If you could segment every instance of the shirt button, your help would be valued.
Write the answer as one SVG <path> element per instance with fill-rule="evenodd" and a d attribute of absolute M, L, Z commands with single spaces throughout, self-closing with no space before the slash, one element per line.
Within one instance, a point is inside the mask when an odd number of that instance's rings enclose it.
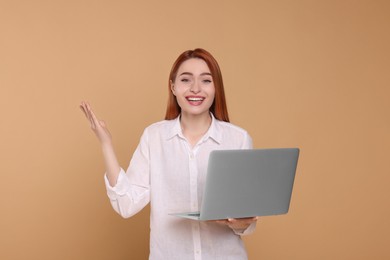
<path fill-rule="evenodd" d="M 192 154 L 190 154 L 190 158 L 191 160 L 194 159 L 194 155 Z"/>

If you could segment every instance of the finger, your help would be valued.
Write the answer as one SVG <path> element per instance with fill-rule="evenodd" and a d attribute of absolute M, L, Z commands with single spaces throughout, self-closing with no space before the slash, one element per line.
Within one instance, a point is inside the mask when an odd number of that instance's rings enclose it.
<path fill-rule="evenodd" d="M 258 219 L 257 215 L 256 217 L 250 218 L 247 220 L 246 219 L 246 223 L 251 224 L 257 221 Z"/>
<path fill-rule="evenodd" d="M 229 222 L 232 224 L 250 224 L 256 221 L 257 221 L 257 217 L 251 217 L 247 218 L 243 218 L 233 219 L 229 219 Z"/>
<path fill-rule="evenodd" d="M 223 225 L 229 225 L 229 222 L 226 220 L 215 220 L 216 223 Z"/>
<path fill-rule="evenodd" d="M 85 108 L 85 104 L 86 103 L 82 102 L 79 107 L 80 107 L 81 110 L 84 114 L 86 118 L 88 118 L 87 111 L 86 106 Z"/>
<path fill-rule="evenodd" d="M 91 127 L 93 127 L 93 123 L 92 118 L 88 109 L 85 102 L 82 102 L 80 106 L 80 108 L 83 112 L 86 117 L 89 121 L 91 125 Z"/>
<path fill-rule="evenodd" d="M 91 123 L 91 127 L 94 129 L 99 126 L 100 126 L 99 121 L 93 111 L 89 103 L 87 102 L 86 101 L 85 105 L 87 112 L 88 117 Z"/>
<path fill-rule="evenodd" d="M 251 217 L 241 218 L 236 219 L 236 220 L 249 221 L 257 220 L 258 217 L 256 215 L 255 217 Z"/>
<path fill-rule="evenodd" d="M 100 122 L 90 107 L 90 114 L 93 122 L 95 126 L 100 126 Z"/>
<path fill-rule="evenodd" d="M 103 128 L 106 128 L 106 124 L 105 121 L 100 120 L 99 123 Z"/>
<path fill-rule="evenodd" d="M 248 223 L 252 223 L 257 221 L 258 219 L 258 218 L 256 215 L 255 217 L 249 218 L 247 220 Z"/>
<path fill-rule="evenodd" d="M 90 111 L 86 105 L 85 108 L 86 116 L 90 123 L 91 128 L 94 129 L 95 127 L 95 125 Z"/>

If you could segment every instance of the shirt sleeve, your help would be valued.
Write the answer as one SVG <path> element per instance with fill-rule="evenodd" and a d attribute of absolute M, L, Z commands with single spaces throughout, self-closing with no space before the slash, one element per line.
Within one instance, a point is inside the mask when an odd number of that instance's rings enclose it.
<path fill-rule="evenodd" d="M 245 133 L 241 149 L 251 149 L 253 148 L 253 144 L 251 136 L 246 132 Z"/>
<path fill-rule="evenodd" d="M 126 218 L 133 216 L 146 206 L 150 201 L 150 193 L 149 150 L 148 144 L 147 131 L 145 130 L 142 136 L 139 144 L 134 153 L 127 171 L 121 169 L 116 183 L 114 187 L 109 184 L 106 174 L 104 177 L 108 196 L 114 210 L 123 217 Z"/>

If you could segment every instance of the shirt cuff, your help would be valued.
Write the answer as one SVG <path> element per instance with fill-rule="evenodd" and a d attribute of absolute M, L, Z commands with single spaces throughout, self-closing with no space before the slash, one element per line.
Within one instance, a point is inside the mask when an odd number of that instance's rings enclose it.
<path fill-rule="evenodd" d="M 107 176 L 107 174 L 104 175 L 104 178 L 108 196 L 110 199 L 115 200 L 118 196 L 122 196 L 126 194 L 130 185 L 129 181 L 123 169 L 121 167 L 115 186 L 112 187 L 109 182 Z"/>

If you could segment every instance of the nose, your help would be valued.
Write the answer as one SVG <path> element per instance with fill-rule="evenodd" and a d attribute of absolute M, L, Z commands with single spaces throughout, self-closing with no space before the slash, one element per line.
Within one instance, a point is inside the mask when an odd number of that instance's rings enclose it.
<path fill-rule="evenodd" d="M 195 80 L 191 86 L 190 91 L 193 93 L 199 93 L 201 90 L 199 84 L 197 80 Z"/>

